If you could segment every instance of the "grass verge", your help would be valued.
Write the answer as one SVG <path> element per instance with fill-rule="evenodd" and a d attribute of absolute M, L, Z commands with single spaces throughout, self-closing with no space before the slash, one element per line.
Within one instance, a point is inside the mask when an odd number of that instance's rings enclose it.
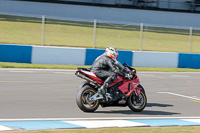
<path fill-rule="evenodd" d="M 0 68 L 30 68 L 47 69 L 77 69 L 77 67 L 91 68 L 90 67 L 90 66 L 71 65 L 63 65 L 47 64 L 36 64 L 20 63 L 12 63 L 4 62 L 0 62 Z M 200 72 L 200 69 L 194 69 L 178 68 L 164 68 L 148 67 L 135 67 L 137 71 L 146 71 L 163 72 Z"/>
<path fill-rule="evenodd" d="M 45 69 L 77 69 L 77 67 L 81 67 L 88 68 L 91 66 L 87 66 L 71 65 L 63 65 L 47 64 L 36 64 L 20 63 L 12 63 L 4 62 L 0 62 L 0 68 L 30 68 Z"/>
<path fill-rule="evenodd" d="M 31 131 L 33 133 L 200 133 L 200 126 L 192 126 L 188 127 L 143 127 L 125 128 L 116 128 L 92 129 L 76 129 L 60 130 L 36 131 Z M 30 133 L 30 131 L 21 131 L 17 131 L 17 133 Z"/>
<path fill-rule="evenodd" d="M 89 48 L 93 47 L 93 23 L 85 22 L 72 21 L 68 21 L 52 19 L 47 18 L 45 22 L 45 38 L 44 45 L 49 46 L 60 46 L 81 47 L 85 47 Z M 41 45 L 41 41 L 42 23 L 41 18 L 25 17 L 16 16 L 8 15 L 0 15 L 0 43 L 11 44 L 37 45 Z M 143 38 L 143 42 L 142 46 L 144 51 L 184 52 L 185 53 L 189 52 L 189 30 L 169 28 L 157 27 L 150 27 L 144 26 Z M 116 47 L 117 49 L 130 50 L 140 50 L 140 27 L 131 25 L 110 24 L 106 23 L 98 23 L 96 30 L 96 48 L 105 48 L 109 45 Z M 200 44 L 199 46 L 200 38 L 200 31 L 194 29 L 192 39 L 192 53 L 200 53 Z"/>

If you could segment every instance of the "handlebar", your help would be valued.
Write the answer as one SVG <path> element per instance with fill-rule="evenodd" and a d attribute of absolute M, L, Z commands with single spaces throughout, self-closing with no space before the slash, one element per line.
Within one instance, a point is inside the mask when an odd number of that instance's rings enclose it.
<path fill-rule="evenodd" d="M 116 61 L 115 64 L 120 70 L 124 71 L 128 70 L 133 72 L 136 73 L 136 69 L 135 69 L 131 67 L 126 63 L 123 64 L 123 65 L 118 61 Z"/>

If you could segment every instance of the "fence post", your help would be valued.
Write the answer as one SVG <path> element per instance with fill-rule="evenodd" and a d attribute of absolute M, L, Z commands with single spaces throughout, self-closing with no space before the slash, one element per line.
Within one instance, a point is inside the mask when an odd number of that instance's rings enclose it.
<path fill-rule="evenodd" d="M 171 6 L 171 0 L 168 0 L 168 10 L 170 10 Z"/>
<path fill-rule="evenodd" d="M 95 18 L 94 22 L 93 33 L 93 48 L 95 48 L 96 44 L 96 30 L 97 20 Z"/>
<path fill-rule="evenodd" d="M 41 41 L 41 45 L 44 46 L 44 41 L 45 27 L 45 15 L 43 15 L 42 18 L 42 30 Z"/>
<path fill-rule="evenodd" d="M 192 51 L 192 39 L 193 29 L 194 28 L 190 27 L 189 34 L 189 53 L 193 52 Z"/>
<path fill-rule="evenodd" d="M 142 51 L 143 49 L 143 45 L 142 47 L 143 43 L 143 26 L 144 26 L 142 22 L 140 25 L 140 49 L 138 50 Z"/>

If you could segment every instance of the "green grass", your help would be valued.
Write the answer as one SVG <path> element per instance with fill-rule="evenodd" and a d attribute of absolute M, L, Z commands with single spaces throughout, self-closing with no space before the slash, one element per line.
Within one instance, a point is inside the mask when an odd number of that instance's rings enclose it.
<path fill-rule="evenodd" d="M 91 66 L 85 66 L 69 65 L 63 65 L 47 64 L 36 64 L 20 63 L 12 63 L 4 62 L 0 62 L 0 68 L 31 68 L 46 69 L 77 69 L 77 67 L 81 67 L 88 68 Z"/>
<path fill-rule="evenodd" d="M 0 68 L 30 68 L 47 69 L 77 69 L 77 67 L 91 68 L 89 67 L 91 66 L 85 66 L 69 65 L 62 65 L 46 64 L 36 64 L 20 63 L 12 63 L 4 62 L 0 62 Z M 200 69 L 195 69 L 179 68 L 164 68 L 148 67 L 135 67 L 137 71 L 145 71 L 162 72 L 200 72 Z"/>
<path fill-rule="evenodd" d="M 77 129 L 59 130 L 41 131 L 17 131 L 17 133 L 31 133 L 29 132 L 36 133 L 200 133 L 200 127 L 192 126 L 190 127 L 143 127 L 125 128 L 116 128 L 98 129 Z M 13 133 L 13 132 L 14 131 L 10 132 Z"/>
<path fill-rule="evenodd" d="M 84 22 L 68 21 L 59 20 L 51 19 L 46 19 L 45 26 L 45 45 L 52 46 L 59 46 L 82 47 L 93 47 L 93 23 Z M 41 45 L 41 32 L 42 28 L 41 23 L 41 18 L 23 17 L 7 15 L 0 15 L 0 43 L 11 44 L 37 45 Z M 156 27 L 144 27 L 143 50 L 156 51 L 187 52 L 189 51 L 189 41 L 188 30 L 177 29 Z M 103 24 L 97 23 L 96 48 L 104 48 L 110 45 L 114 46 L 118 49 L 133 50 L 139 50 L 140 44 L 140 30 L 139 26 L 122 25 L 112 24 Z M 76 69 L 77 66 L 69 65 L 52 65 L 30 64 L 0 63 L 0 67 L 19 68 L 41 68 L 64 69 Z M 191 71 L 200 71 L 197 69 L 191 69 L 169 68 L 148 68 L 138 67 L 137 70 L 140 71 L 163 71 L 167 72 L 171 71 L 175 72 L 176 71 L 186 72 Z M 200 53 L 200 31 L 194 30 L 192 52 Z"/>
<path fill-rule="evenodd" d="M 67 21 L 51 19 L 46 19 L 45 26 L 45 45 L 52 46 L 59 46 L 82 47 L 86 47 L 88 48 L 93 47 L 93 23 L 85 22 Z M 21 17 L 17 16 L 5 15 L 0 15 L 0 43 L 11 44 L 37 45 L 41 45 L 41 30 L 42 32 L 41 18 Z M 150 51 L 178 52 L 189 52 L 189 30 L 178 29 L 157 27 L 144 27 L 143 42 L 143 50 Z M 106 24 L 98 23 L 96 31 L 96 48 L 104 48 L 108 46 L 113 46 L 118 49 L 129 50 L 139 50 L 140 46 L 140 27 L 138 26 L 123 25 L 115 24 Z M 192 40 L 192 53 L 200 53 L 200 31 L 194 29 Z"/>

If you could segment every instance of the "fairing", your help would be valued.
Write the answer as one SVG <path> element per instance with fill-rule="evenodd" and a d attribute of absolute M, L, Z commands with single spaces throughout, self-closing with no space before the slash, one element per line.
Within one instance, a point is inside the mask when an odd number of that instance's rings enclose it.
<path fill-rule="evenodd" d="M 112 83 L 111 83 L 109 87 L 111 87 L 116 84 L 122 81 L 123 81 L 123 84 L 119 85 L 118 88 L 125 96 L 130 96 L 133 92 L 134 94 L 134 90 L 136 89 L 136 93 L 140 96 L 139 93 L 140 95 L 140 88 L 137 88 L 140 83 L 139 79 L 135 73 L 136 77 L 136 78 L 132 80 L 124 78 L 125 77 L 121 76 L 118 75 L 116 80 Z M 85 71 L 80 70 L 78 71 L 86 75 L 95 81 L 100 84 L 103 84 L 104 81 L 99 78 L 94 74 L 96 73 Z M 131 85 L 129 90 L 129 84 Z"/>

